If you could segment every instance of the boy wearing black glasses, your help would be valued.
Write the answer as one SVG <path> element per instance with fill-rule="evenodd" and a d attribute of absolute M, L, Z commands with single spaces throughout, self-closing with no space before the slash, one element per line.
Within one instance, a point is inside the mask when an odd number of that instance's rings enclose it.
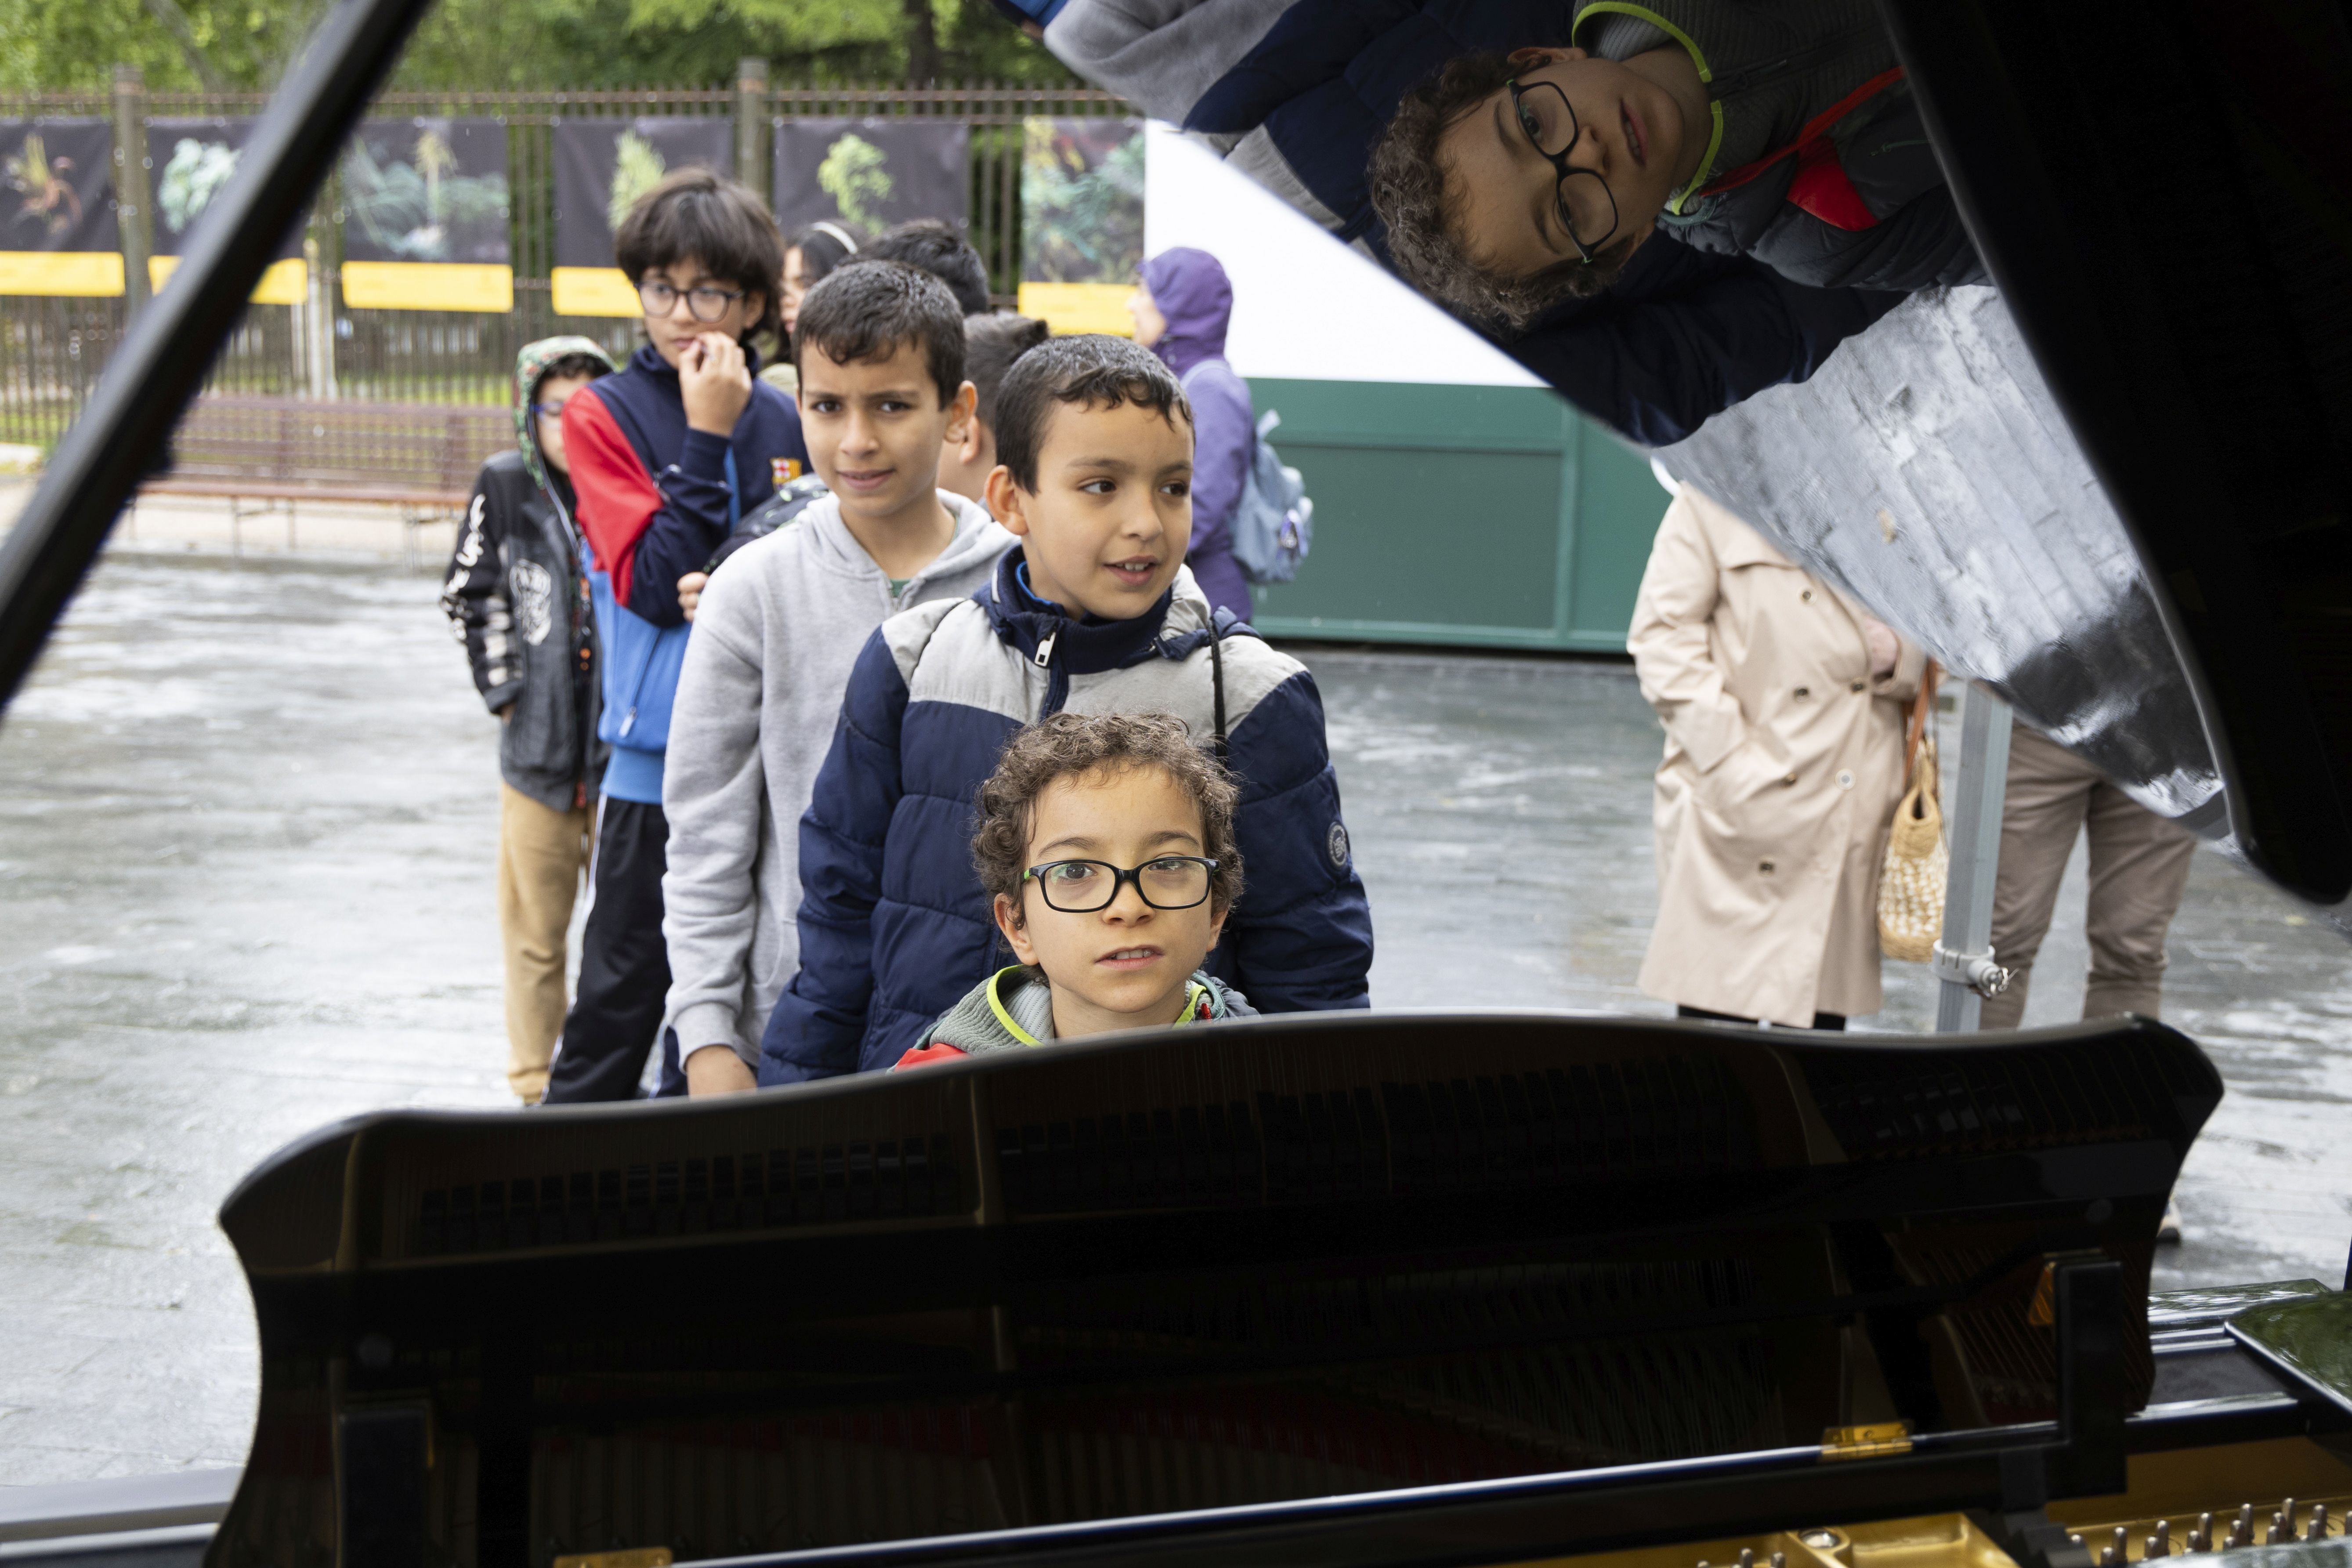
<path fill-rule="evenodd" d="M 678 576 L 701 568 L 740 520 L 806 469 L 808 454 L 792 400 L 758 380 L 755 337 L 777 331 L 781 241 L 772 216 L 751 190 L 704 169 L 685 169 L 665 179 L 633 206 L 616 236 L 616 263 L 638 285 L 648 340 L 622 372 L 572 395 L 562 418 L 601 646 L 603 710 L 598 733 L 612 747 L 599 805 L 593 896 L 577 993 L 550 1076 L 548 1102 L 631 1099 L 659 1027 L 670 979 L 662 932 L 667 824 L 660 803 L 672 701 L 689 630 L 678 600 Z"/>
<path fill-rule="evenodd" d="M 1251 865 L 1251 889 L 1233 905 L 1209 966 L 1269 1013 L 1366 1006 L 1373 934 L 1364 889 L 1355 871 L 1312 674 L 1209 602 L 1182 563 L 1192 531 L 1192 416 L 1180 384 L 1160 359 L 1129 340 L 1084 334 L 1050 340 L 1016 359 L 1002 385 L 988 508 L 1019 542 L 972 596 L 916 606 L 886 620 L 859 654 L 799 832 L 799 969 L 777 1003 L 762 1039 L 760 1082 L 773 1085 L 894 1067 L 939 1016 L 1002 963 L 992 894 L 972 869 L 968 847 L 974 801 L 1021 731 L 1059 714 L 1173 713 L 1196 745 L 1223 758 L 1238 789 L 1234 835 Z M 1201 961 L 1172 951 L 1129 959 L 1171 986 Z M 1040 857 L 1139 867 L 1129 847 Z M 1120 1005 L 1157 1006 L 1158 991 Z"/>
<path fill-rule="evenodd" d="M 1370 193 L 1398 269 L 1426 291 L 1488 322 L 1520 329 L 1560 302 L 1597 295 L 1617 278 L 1635 248 L 1660 232 L 1699 250 L 1749 257 L 1800 285 L 1894 292 L 1989 280 L 1962 226 L 1889 37 L 1869 0 L 1580 0 L 1562 38 L 1459 57 L 1405 95 L 1372 153 Z"/>
<path fill-rule="evenodd" d="M 1222 766 L 1194 745 L 1182 721 L 1166 714 L 1082 716 L 1065 711 L 1016 735 L 982 790 L 973 856 L 997 928 L 1019 962 L 987 979 L 924 1031 L 924 1043 L 899 1058 L 898 1068 L 1129 1028 L 1174 1026 L 1256 1015 L 1244 996 L 1202 969 L 1242 888 L 1242 864 L 1233 830 L 1237 790 Z"/>

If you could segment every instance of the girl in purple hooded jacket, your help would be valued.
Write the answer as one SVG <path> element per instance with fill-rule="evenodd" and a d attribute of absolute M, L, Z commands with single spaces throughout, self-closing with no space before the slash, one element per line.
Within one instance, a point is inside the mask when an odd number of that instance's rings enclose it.
<path fill-rule="evenodd" d="M 1255 417 L 1249 389 L 1223 357 L 1233 292 L 1224 269 L 1213 256 L 1197 248 L 1175 247 L 1147 260 L 1141 268 L 1141 285 L 1129 301 L 1139 343 L 1152 349 L 1181 381 L 1195 417 L 1192 536 L 1186 562 L 1211 605 L 1246 621 L 1253 611 L 1248 583 L 1232 553 L 1230 526 L 1255 456 Z"/>

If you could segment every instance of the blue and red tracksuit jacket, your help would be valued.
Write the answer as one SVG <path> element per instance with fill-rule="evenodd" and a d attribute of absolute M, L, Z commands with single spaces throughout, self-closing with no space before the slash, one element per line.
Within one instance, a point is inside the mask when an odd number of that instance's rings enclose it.
<path fill-rule="evenodd" d="M 739 520 L 807 469 L 808 455 L 793 400 L 756 378 L 757 357 L 746 348 L 755 376 L 751 398 L 728 439 L 688 428 L 677 374 L 650 344 L 638 349 L 623 372 L 595 381 L 567 401 L 562 424 L 600 639 L 604 709 L 598 733 L 613 748 L 602 790 L 616 799 L 659 805 L 668 723 L 689 627 L 677 601 L 679 576 L 703 568 Z"/>

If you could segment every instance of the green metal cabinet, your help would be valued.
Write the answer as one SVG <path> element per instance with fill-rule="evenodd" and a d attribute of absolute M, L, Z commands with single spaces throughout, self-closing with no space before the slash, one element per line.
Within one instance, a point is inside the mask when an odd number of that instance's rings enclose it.
<path fill-rule="evenodd" d="M 1256 411 L 1279 410 L 1282 424 L 1272 438 L 1286 461 L 1300 469 L 1316 505 L 1314 552 L 1294 583 L 1256 589 L 1255 626 L 1271 637 L 1621 653 L 1640 576 L 1668 499 L 1651 475 L 1646 458 L 1580 416 L 1554 394 L 1540 388 L 1352 383 L 1265 378 L 1250 382 Z"/>

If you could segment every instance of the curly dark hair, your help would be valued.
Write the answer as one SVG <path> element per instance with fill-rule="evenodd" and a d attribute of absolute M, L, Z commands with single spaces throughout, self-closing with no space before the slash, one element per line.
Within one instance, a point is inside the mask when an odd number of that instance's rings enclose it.
<path fill-rule="evenodd" d="M 986 892 L 1020 901 L 1036 800 L 1057 779 L 1144 767 L 1161 769 L 1193 801 L 1202 816 L 1202 855 L 1218 862 L 1211 879 L 1211 908 L 1219 912 L 1230 909 L 1243 889 L 1243 861 L 1233 835 L 1238 788 L 1222 763 L 1194 743 L 1183 721 L 1165 713 L 1083 715 L 1064 710 L 1021 731 L 1009 742 L 979 795 L 979 825 L 972 842 L 975 866 Z"/>
<path fill-rule="evenodd" d="M 949 288 L 931 273 L 903 262 L 860 256 L 835 268 L 809 289 L 803 301 L 791 349 L 796 367 L 811 347 L 836 364 L 887 359 L 904 345 L 919 349 L 943 406 L 953 403 L 965 378 L 966 341 L 963 318 Z"/>
<path fill-rule="evenodd" d="M 1525 277 L 1505 276 L 1465 251 L 1455 213 L 1460 185 L 1438 153 L 1442 136 L 1517 75 L 1519 68 L 1499 52 L 1476 52 L 1454 58 L 1406 95 L 1374 150 L 1370 169 L 1370 197 L 1376 212 L 1386 227 L 1389 254 L 1406 279 L 1429 295 L 1482 321 L 1517 331 L 1564 300 L 1596 296 L 1616 279 L 1638 241 L 1631 235 L 1616 239 L 1598 252 L 1591 265 L 1572 257 Z"/>

